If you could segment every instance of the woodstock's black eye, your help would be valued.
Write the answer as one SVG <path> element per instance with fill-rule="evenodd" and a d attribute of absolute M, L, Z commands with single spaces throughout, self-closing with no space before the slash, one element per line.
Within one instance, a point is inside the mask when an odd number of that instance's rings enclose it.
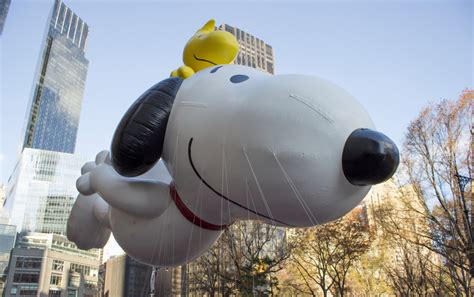
<path fill-rule="evenodd" d="M 231 82 L 234 83 L 240 83 L 249 79 L 249 77 L 245 75 L 237 74 L 239 75 L 233 75 L 230 79 Z"/>

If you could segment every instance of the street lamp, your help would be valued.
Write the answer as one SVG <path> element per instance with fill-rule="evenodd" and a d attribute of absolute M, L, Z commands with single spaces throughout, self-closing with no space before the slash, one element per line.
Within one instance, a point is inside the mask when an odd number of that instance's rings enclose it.
<path fill-rule="evenodd" d="M 469 230 L 471 230 L 471 222 L 470 222 L 468 214 L 469 212 L 467 208 L 465 199 L 464 195 L 464 191 L 467 184 L 471 182 L 472 182 L 472 178 L 470 177 L 463 176 L 458 174 L 453 175 L 457 178 L 459 188 L 462 202 L 465 216 L 466 222 L 469 228 Z M 472 235 L 470 231 L 469 236 L 470 234 L 471 243 L 472 241 Z"/>
<path fill-rule="evenodd" d="M 464 195 L 464 190 L 468 183 L 472 182 L 472 178 L 464 176 L 457 174 L 453 175 L 457 178 L 464 214 L 465 219 L 468 231 L 469 239 L 468 245 L 469 249 L 470 275 L 474 277 L 474 268 L 473 264 L 474 260 L 474 246 L 473 242 L 471 222 L 474 216 L 473 201 L 471 203 L 471 220 L 469 220 L 469 211 L 466 205 L 466 201 Z M 472 195 L 470 199 L 472 200 Z"/>

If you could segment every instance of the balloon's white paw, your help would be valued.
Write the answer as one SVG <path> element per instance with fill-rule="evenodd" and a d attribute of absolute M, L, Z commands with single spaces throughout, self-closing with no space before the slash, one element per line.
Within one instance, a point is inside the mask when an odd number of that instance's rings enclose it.
<path fill-rule="evenodd" d="M 68 220 L 67 227 L 67 236 L 69 240 L 74 242 L 78 247 L 82 249 L 101 248 L 105 246 L 110 236 L 111 231 L 108 227 L 110 226 L 106 213 L 108 213 L 106 204 L 98 194 L 86 196 L 80 194 L 77 198 Z M 101 216 L 97 217 L 98 213 Z"/>
<path fill-rule="evenodd" d="M 84 195 L 91 195 L 95 193 L 96 192 L 93 188 L 91 184 L 90 177 L 90 172 L 87 172 L 78 178 L 76 182 L 76 187 L 79 192 Z"/>

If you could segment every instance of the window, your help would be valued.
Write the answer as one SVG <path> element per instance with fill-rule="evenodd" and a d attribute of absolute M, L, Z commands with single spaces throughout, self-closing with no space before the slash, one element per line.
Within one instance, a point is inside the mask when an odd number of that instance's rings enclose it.
<path fill-rule="evenodd" d="M 267 61 L 267 71 L 272 74 L 274 73 L 273 66 L 273 64 Z"/>
<path fill-rule="evenodd" d="M 13 282 L 18 283 L 38 283 L 39 279 L 39 272 L 23 272 L 25 273 L 20 272 L 14 274 Z"/>
<path fill-rule="evenodd" d="M 65 6 L 62 2 L 61 5 L 59 15 L 57 22 L 58 26 L 57 24 L 59 30 L 61 30 L 61 28 L 63 24 L 65 12 Z"/>
<path fill-rule="evenodd" d="M 74 272 L 80 273 L 86 275 L 92 275 L 90 274 L 91 270 L 91 267 L 84 265 L 73 263 L 71 263 L 70 269 L 73 273 Z"/>
<path fill-rule="evenodd" d="M 80 283 L 80 278 L 79 276 L 71 275 L 70 275 L 68 283 L 69 288 L 70 287 L 79 287 Z"/>
<path fill-rule="evenodd" d="M 32 286 L 33 285 L 26 286 L 22 285 L 24 286 L 20 286 L 19 295 L 24 296 L 36 296 L 37 294 L 38 285 L 37 287 L 36 285 Z"/>
<path fill-rule="evenodd" d="M 97 286 L 95 282 L 89 281 L 86 280 L 84 285 L 85 287 L 86 288 L 91 289 L 95 289 Z"/>
<path fill-rule="evenodd" d="M 16 268 L 31 269 L 40 269 L 41 267 L 42 259 L 40 258 L 35 258 L 21 257 L 17 257 L 16 264 Z"/>
<path fill-rule="evenodd" d="M 70 290 L 72 289 L 68 290 L 68 292 L 67 297 L 75 297 L 79 296 L 77 294 L 77 290 Z"/>
<path fill-rule="evenodd" d="M 75 34 L 77 22 L 78 18 L 77 15 L 74 14 L 72 18 L 71 25 L 70 29 L 68 33 L 68 37 L 71 39 L 73 39 Z"/>
<path fill-rule="evenodd" d="M 51 285 L 60 286 L 61 286 L 61 282 L 62 278 L 61 275 L 52 274 L 51 276 L 50 283 Z"/>
<path fill-rule="evenodd" d="M 61 290 L 49 290 L 49 292 L 48 296 L 51 297 L 61 297 Z"/>
<path fill-rule="evenodd" d="M 266 49 L 266 51 L 267 55 L 271 55 L 272 53 L 272 47 L 269 45 L 265 45 Z"/>
<path fill-rule="evenodd" d="M 59 260 L 53 260 L 52 266 L 52 270 L 57 271 L 63 271 L 64 263 L 63 261 Z"/>
<path fill-rule="evenodd" d="M 60 33 L 66 32 L 64 33 L 67 33 L 68 32 L 71 20 L 71 12 L 66 6 L 67 11 L 66 13 L 65 22 L 63 28 L 63 32 Z"/>

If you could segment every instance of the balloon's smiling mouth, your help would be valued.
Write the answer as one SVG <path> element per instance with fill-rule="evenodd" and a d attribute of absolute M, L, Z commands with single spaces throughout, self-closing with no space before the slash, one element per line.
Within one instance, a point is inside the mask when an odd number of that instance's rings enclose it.
<path fill-rule="evenodd" d="M 196 60 L 205 62 L 209 63 L 213 65 L 217 65 L 217 64 L 211 61 L 205 59 L 199 58 L 194 54 L 193 55 L 193 56 Z"/>
<path fill-rule="evenodd" d="M 273 218 L 269 216 L 260 213 L 254 210 L 250 209 L 243 205 L 230 199 L 213 188 L 199 173 L 196 168 L 192 159 L 192 146 L 193 138 L 190 138 L 188 145 L 188 158 L 191 166 L 194 172 L 204 185 L 217 195 L 227 201 L 237 206 L 257 215 L 268 219 L 275 222 L 288 226 L 292 226 L 292 225 Z"/>

